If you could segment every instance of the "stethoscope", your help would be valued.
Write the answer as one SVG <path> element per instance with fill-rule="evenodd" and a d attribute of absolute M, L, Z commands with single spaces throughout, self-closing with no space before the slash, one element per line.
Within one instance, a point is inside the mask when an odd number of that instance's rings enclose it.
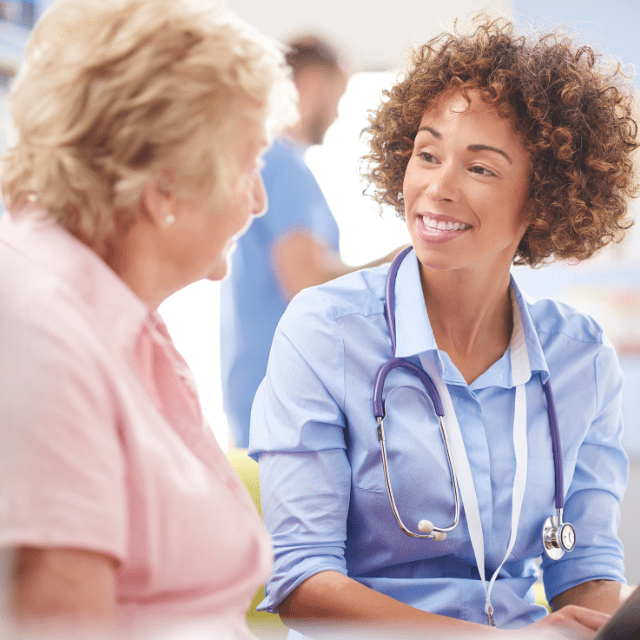
<path fill-rule="evenodd" d="M 376 375 L 373 398 L 373 411 L 377 421 L 377 434 L 380 445 L 385 479 L 389 501 L 395 518 L 401 530 L 407 535 L 415 538 L 430 539 L 441 541 L 445 539 L 447 534 L 458 525 L 460 512 L 460 500 L 458 482 L 453 462 L 444 421 L 444 410 L 440 395 L 433 381 L 423 369 L 407 359 L 396 357 L 396 336 L 394 290 L 397 273 L 402 262 L 413 247 L 408 247 L 398 254 L 390 266 L 385 286 L 385 317 L 391 341 L 393 358 L 381 366 Z M 396 368 L 405 369 L 419 378 L 427 392 L 427 396 L 439 421 L 440 431 L 448 463 L 453 489 L 455 511 L 453 521 L 447 527 L 439 527 L 427 520 L 421 520 L 418 524 L 419 533 L 413 532 L 404 524 L 397 508 L 392 489 L 388 465 L 384 427 L 384 419 L 386 415 L 386 402 L 383 398 L 384 385 L 388 374 Z M 555 405 L 549 380 L 542 384 L 546 399 L 553 452 L 555 475 L 555 501 L 556 513 L 545 520 L 542 529 L 542 540 L 545 553 L 553 560 L 559 560 L 565 553 L 574 550 L 576 538 L 574 527 L 569 523 L 563 522 L 564 494 L 562 455 Z M 413 388 L 424 396 L 423 390 Z"/>

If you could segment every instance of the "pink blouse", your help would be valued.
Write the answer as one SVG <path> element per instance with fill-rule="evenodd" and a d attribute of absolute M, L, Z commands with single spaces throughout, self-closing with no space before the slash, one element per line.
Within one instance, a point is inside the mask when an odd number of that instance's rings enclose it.
<path fill-rule="evenodd" d="M 194 381 L 184 360 L 176 350 L 160 316 L 150 310 L 98 256 L 55 223 L 30 214 L 15 220 L 3 213 L 0 220 L 0 547 L 32 546 L 80 548 L 104 553 L 118 559 L 116 616 L 124 631 L 145 627 L 150 621 L 177 622 L 204 620 L 217 637 L 249 637 L 244 617 L 253 595 L 268 574 L 272 557 L 269 539 L 250 498 L 202 416 Z"/>

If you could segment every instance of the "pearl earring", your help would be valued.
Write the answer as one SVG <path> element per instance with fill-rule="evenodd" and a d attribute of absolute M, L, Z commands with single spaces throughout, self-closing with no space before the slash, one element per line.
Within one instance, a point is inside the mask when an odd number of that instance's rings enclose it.
<path fill-rule="evenodd" d="M 175 216 L 172 214 L 170 214 L 165 218 L 165 222 L 167 226 L 171 226 L 175 221 Z"/>

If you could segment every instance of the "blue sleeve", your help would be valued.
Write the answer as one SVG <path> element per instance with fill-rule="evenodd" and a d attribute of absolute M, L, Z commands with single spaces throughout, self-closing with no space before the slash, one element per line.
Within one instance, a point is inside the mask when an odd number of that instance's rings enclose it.
<path fill-rule="evenodd" d="M 343 409 L 344 381 L 344 350 L 341 335 L 329 307 L 315 290 L 308 290 L 295 297 L 284 315 L 274 338 L 266 376 L 256 395 L 252 410 L 249 454 L 259 461 L 262 509 L 264 522 L 272 537 L 275 558 L 272 574 L 265 587 L 266 598 L 261 607 L 275 613 L 279 603 L 304 580 L 321 571 L 332 570 L 347 574 L 344 554 L 351 481 L 351 470 L 347 458 L 344 434 L 345 420 Z"/>
<path fill-rule="evenodd" d="M 276 147 L 265 158 L 265 166 L 262 173 L 268 198 L 267 214 L 257 221 L 267 229 L 269 237 L 275 239 L 295 229 L 306 230 L 328 243 L 334 250 L 338 250 L 337 241 L 338 230 L 337 225 L 320 187 L 311 171 L 301 159 L 288 152 Z"/>
<path fill-rule="evenodd" d="M 620 506 L 628 480 L 628 459 L 621 445 L 622 429 L 622 374 L 613 346 L 605 338 L 594 363 L 596 410 L 593 420 L 579 449 L 574 474 L 570 485 L 566 491 L 564 521 L 572 523 L 576 530 L 576 546 L 572 552 L 565 554 L 561 560 L 554 562 L 545 557 L 543 563 L 545 591 L 549 601 L 562 592 L 586 581 L 602 579 L 625 583 L 623 549 L 617 534 L 620 517 Z"/>

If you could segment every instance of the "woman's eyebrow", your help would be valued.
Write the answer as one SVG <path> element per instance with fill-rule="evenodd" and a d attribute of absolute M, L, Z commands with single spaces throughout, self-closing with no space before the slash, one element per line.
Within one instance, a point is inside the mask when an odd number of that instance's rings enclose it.
<path fill-rule="evenodd" d="M 472 144 L 467 147 L 467 149 L 472 152 L 485 151 L 491 151 L 499 154 L 503 156 L 507 159 L 510 164 L 513 164 L 513 161 L 509 155 L 501 149 L 493 146 L 482 144 Z M 423 131 L 427 131 L 431 133 L 435 139 L 442 139 L 442 134 L 435 129 L 429 126 L 423 126 L 419 128 L 418 132 Z"/>
<path fill-rule="evenodd" d="M 427 126 L 423 126 L 419 128 L 418 132 L 423 131 L 428 131 L 437 139 L 441 139 L 442 137 L 441 133 L 431 127 Z"/>
<path fill-rule="evenodd" d="M 483 144 L 472 144 L 467 147 L 468 150 L 474 152 L 481 151 L 485 151 L 485 150 L 494 152 L 499 154 L 503 156 L 507 159 L 510 164 L 514 164 L 512 160 L 508 154 L 502 150 L 498 148 Z"/>

